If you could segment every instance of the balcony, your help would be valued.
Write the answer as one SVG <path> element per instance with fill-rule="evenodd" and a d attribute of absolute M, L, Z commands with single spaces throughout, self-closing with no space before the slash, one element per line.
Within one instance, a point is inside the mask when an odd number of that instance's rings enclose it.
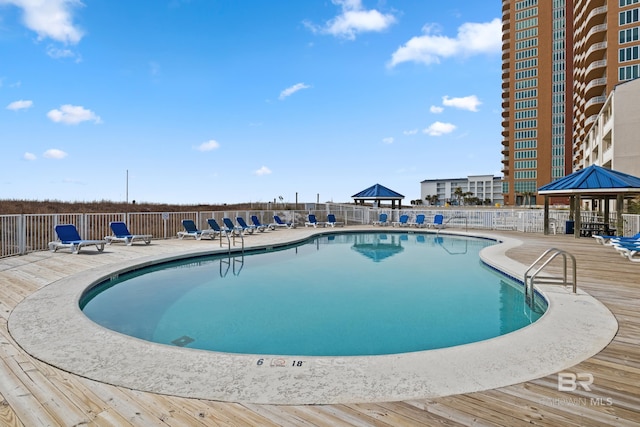
<path fill-rule="evenodd" d="M 605 92 L 607 81 L 607 79 L 603 77 L 604 78 L 598 78 L 590 81 L 585 87 L 583 93 L 584 98 L 588 99 L 601 94 Z"/>
<path fill-rule="evenodd" d="M 504 118 L 508 118 L 510 115 L 510 108 L 508 107 L 502 109 L 502 117 Z"/>
<path fill-rule="evenodd" d="M 601 24 L 593 27 L 587 32 L 586 36 L 582 39 L 587 45 L 591 45 L 600 42 L 605 41 L 606 37 L 607 27 L 607 23 Z"/>
<path fill-rule="evenodd" d="M 607 12 L 607 8 L 606 4 L 603 6 L 597 7 L 590 12 L 587 16 L 584 22 L 585 22 L 588 27 L 590 27 L 606 23 Z"/>
<path fill-rule="evenodd" d="M 606 59 L 602 59 L 604 60 L 595 61 L 590 64 L 586 69 L 584 77 L 580 80 L 587 81 L 593 80 L 604 75 L 607 63 Z"/>
<path fill-rule="evenodd" d="M 586 127 L 589 127 L 597 120 L 598 116 L 597 114 L 589 116 L 584 122 L 584 126 Z"/>
<path fill-rule="evenodd" d="M 584 63 L 591 63 L 598 60 L 601 60 L 606 57 L 607 42 L 606 41 L 597 43 L 590 46 L 588 50 L 584 54 Z"/>
<path fill-rule="evenodd" d="M 588 100 L 585 104 L 584 110 L 585 118 L 595 114 L 598 114 L 606 100 L 606 96 L 595 96 Z M 586 125 L 586 120 L 585 123 Z"/>

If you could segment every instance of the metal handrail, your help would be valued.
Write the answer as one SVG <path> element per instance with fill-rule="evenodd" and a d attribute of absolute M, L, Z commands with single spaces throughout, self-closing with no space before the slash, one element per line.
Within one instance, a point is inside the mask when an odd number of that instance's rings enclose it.
<path fill-rule="evenodd" d="M 442 228 L 448 224 L 451 220 L 456 219 L 464 219 L 465 225 L 465 231 L 468 231 L 468 218 L 465 216 L 456 215 L 449 218 L 443 223 Z"/>
<path fill-rule="evenodd" d="M 236 246 L 235 239 L 237 234 L 241 239 L 241 250 L 243 254 L 245 249 L 244 238 L 243 232 L 241 230 L 238 234 L 233 230 L 229 230 L 225 228 L 220 232 L 219 244 L 221 248 L 223 246 L 222 239 L 223 233 L 227 240 L 228 250 L 229 254 L 231 254 L 231 249 L 232 243 L 231 239 L 229 235 L 231 234 L 233 241 L 233 246 Z"/>
<path fill-rule="evenodd" d="M 537 278 L 545 280 L 539 282 L 539 283 L 568 285 L 571 284 L 573 293 L 577 293 L 577 269 L 575 256 L 563 250 L 555 248 L 550 248 L 537 258 L 526 271 L 524 276 L 525 290 L 525 298 L 529 305 L 533 307 L 535 295 L 534 286 Z M 553 261 L 556 257 L 561 255 L 563 258 L 563 277 L 545 276 L 539 276 L 543 269 Z M 572 264 L 572 272 L 571 281 L 568 281 L 567 266 L 567 259 L 570 259 Z M 539 262 L 546 258 L 546 260 L 533 271 L 539 263 Z"/>

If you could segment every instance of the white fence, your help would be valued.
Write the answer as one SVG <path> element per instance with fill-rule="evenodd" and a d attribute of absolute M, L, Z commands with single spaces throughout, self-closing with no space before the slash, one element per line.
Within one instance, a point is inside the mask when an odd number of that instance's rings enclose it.
<path fill-rule="evenodd" d="M 89 213 L 0 215 L 0 258 L 24 254 L 35 251 L 47 250 L 48 242 L 56 240 L 54 228 L 58 224 L 75 224 L 83 239 L 100 239 L 110 234 L 109 223 L 113 221 L 125 221 L 131 232 L 137 234 L 150 234 L 155 239 L 173 238 L 182 229 L 181 220 L 186 219 L 193 219 L 202 230 L 208 228 L 206 218 L 215 218 L 220 223 L 225 216 L 234 219 L 241 215 L 249 224 L 251 215 L 256 215 L 263 224 L 273 223 L 273 215 L 279 215 L 284 221 L 292 221 L 302 227 L 309 213 L 315 214 L 319 221 L 325 221 L 327 213 L 333 213 L 338 221 L 348 224 L 369 224 L 378 219 L 380 213 L 387 213 L 390 221 L 397 221 L 402 214 L 408 214 L 411 222 L 419 214 L 425 214 L 425 224 L 433 223 L 434 215 L 441 214 L 447 227 L 487 230 L 511 230 L 529 233 L 543 233 L 543 210 L 537 209 L 454 209 L 450 208 L 438 209 L 379 209 L 361 206 L 333 204 L 305 204 L 303 210 L 256 210 L 234 211 L 171 212 L 135 213 Z M 623 235 L 630 235 L 640 232 L 640 215 L 625 215 Z M 569 212 L 565 210 L 550 210 L 550 217 L 558 226 L 557 233 L 565 233 L 564 225 L 569 218 Z M 603 218 L 596 212 L 581 212 L 582 222 L 599 222 Z M 613 224 L 616 220 L 616 213 L 612 213 L 609 218 Z"/>

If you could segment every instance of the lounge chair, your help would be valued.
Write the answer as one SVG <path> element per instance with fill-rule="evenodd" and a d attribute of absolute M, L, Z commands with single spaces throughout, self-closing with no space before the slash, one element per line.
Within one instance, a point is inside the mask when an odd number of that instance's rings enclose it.
<path fill-rule="evenodd" d="M 616 241 L 640 241 L 640 233 L 638 233 L 633 236 L 617 236 L 595 235 L 591 236 L 596 239 L 597 242 L 606 245 L 610 245 Z"/>
<path fill-rule="evenodd" d="M 404 214 L 399 217 L 399 220 L 392 223 L 392 226 L 407 226 L 408 224 L 409 215 Z"/>
<path fill-rule="evenodd" d="M 223 218 L 223 225 L 224 223 L 223 229 L 225 233 L 230 234 L 243 235 L 243 231 L 244 231 L 242 227 L 238 225 L 234 225 L 231 219 L 227 217 Z"/>
<path fill-rule="evenodd" d="M 430 225 L 434 228 L 440 229 L 445 227 L 444 226 L 443 222 L 444 218 L 442 214 L 436 214 L 434 217 L 433 223 Z"/>
<path fill-rule="evenodd" d="M 253 225 L 248 225 L 245 221 L 243 217 L 238 216 L 237 218 L 236 216 L 236 221 L 238 225 L 242 230 L 244 232 L 248 232 L 249 234 L 253 234 L 253 233 L 257 228 Z"/>
<path fill-rule="evenodd" d="M 124 242 L 128 246 L 132 245 L 133 241 L 137 240 L 141 240 L 147 245 L 149 245 L 152 235 L 132 234 L 129 230 L 127 226 L 124 222 L 110 222 L 110 227 L 112 231 L 112 235 L 104 237 L 108 245 L 114 242 Z"/>
<path fill-rule="evenodd" d="M 327 221 L 324 225 L 334 227 L 338 226 L 342 226 L 345 224 L 342 222 L 338 222 L 334 214 L 328 214 L 327 217 Z"/>
<path fill-rule="evenodd" d="M 314 214 L 310 214 L 309 213 L 307 222 L 305 222 L 305 227 L 310 226 L 314 227 L 315 228 L 320 227 L 324 227 L 326 224 L 322 222 L 318 222 L 316 217 Z"/>
<path fill-rule="evenodd" d="M 215 234 L 220 236 L 223 234 L 227 234 L 226 230 L 223 230 L 214 218 L 209 218 L 208 217 L 207 222 L 211 230 L 213 230 Z"/>
<path fill-rule="evenodd" d="M 259 219 L 256 215 L 252 215 L 251 218 L 252 223 L 256 228 L 258 231 L 263 232 L 267 229 L 270 228 L 269 226 L 261 223 Z"/>
<path fill-rule="evenodd" d="M 194 221 L 189 219 L 182 220 L 182 224 L 184 228 L 184 231 L 179 231 L 177 234 L 179 239 L 183 239 L 185 237 L 193 237 L 197 240 L 200 240 L 204 237 L 208 237 L 213 240 L 215 237 L 215 231 L 211 229 L 205 230 L 199 230 L 196 225 Z"/>
<path fill-rule="evenodd" d="M 418 214 L 416 217 L 416 218 L 415 222 L 410 223 L 409 225 L 414 226 L 420 228 L 426 226 L 425 221 L 425 215 L 423 214 Z"/>
<path fill-rule="evenodd" d="M 616 250 L 623 256 L 633 256 L 640 252 L 640 240 L 635 241 L 613 242 L 611 246 Z"/>
<path fill-rule="evenodd" d="M 380 215 L 379 213 L 379 218 L 378 220 L 373 222 L 373 225 L 377 225 L 384 226 L 390 224 L 387 222 L 388 216 L 386 213 L 381 213 Z"/>
<path fill-rule="evenodd" d="M 289 229 L 294 227 L 294 224 L 291 222 L 285 222 L 277 215 L 273 215 L 274 222 L 269 225 L 272 229 L 284 227 L 289 228 Z"/>
<path fill-rule="evenodd" d="M 70 248 L 73 254 L 78 254 L 83 246 L 95 246 L 99 252 L 103 252 L 107 240 L 86 240 L 81 238 L 75 225 L 71 224 L 61 224 L 54 227 L 58 240 L 56 241 L 49 242 L 48 246 L 50 251 L 55 252 L 61 248 Z"/>

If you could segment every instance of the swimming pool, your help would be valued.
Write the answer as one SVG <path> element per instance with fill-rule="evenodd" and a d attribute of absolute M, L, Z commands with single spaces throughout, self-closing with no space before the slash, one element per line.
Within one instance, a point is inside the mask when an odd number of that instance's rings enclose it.
<path fill-rule="evenodd" d="M 112 331 L 93 322 L 80 310 L 79 301 L 88 289 L 110 278 L 148 266 L 186 258 L 195 260 L 214 251 L 226 252 L 225 248 L 209 242 L 173 239 L 142 247 L 114 246 L 93 259 L 90 252 L 81 257 L 91 262 L 79 262 L 79 258 L 61 254 L 46 253 L 42 262 L 68 274 L 44 284 L 40 289 L 28 296 L 11 311 L 8 322 L 9 333 L 22 349 L 39 360 L 65 371 L 96 381 L 142 391 L 201 399 L 262 404 L 293 405 L 392 401 L 428 398 L 498 388 L 563 371 L 594 355 L 610 342 L 617 330 L 617 320 L 604 305 L 578 288 L 578 295 L 556 285 L 540 285 L 539 292 L 550 304 L 544 315 L 532 325 L 498 337 L 468 344 L 426 351 L 374 356 L 309 356 L 257 355 L 209 351 L 150 342 Z M 477 237 L 494 240 L 498 243 L 484 248 L 480 254 L 482 261 L 511 277 L 523 277 L 528 266 L 514 261 L 505 254 L 521 245 L 523 241 L 504 235 L 473 233 Z M 247 250 L 265 251 L 288 243 L 295 244 L 319 234 L 326 235 L 334 230 L 299 228 L 283 232 L 263 233 L 246 239 Z M 381 231 L 373 227 L 349 227 L 345 231 Z M 237 265 L 236 272 L 244 276 L 245 269 Z M 447 230 L 447 234 L 470 234 Z"/>
<path fill-rule="evenodd" d="M 217 255 L 161 264 L 112 277 L 89 290 L 81 297 L 80 305 L 87 316 L 104 327 L 145 340 L 169 345 L 230 353 L 323 356 L 383 355 L 444 348 L 484 340 L 512 332 L 536 321 L 546 309 L 544 299 L 533 310 L 525 303 L 521 285 L 486 267 L 479 259 L 480 250 L 496 243 L 491 240 L 468 237 L 413 233 L 377 233 L 324 234 L 293 246 L 232 256 Z"/>

